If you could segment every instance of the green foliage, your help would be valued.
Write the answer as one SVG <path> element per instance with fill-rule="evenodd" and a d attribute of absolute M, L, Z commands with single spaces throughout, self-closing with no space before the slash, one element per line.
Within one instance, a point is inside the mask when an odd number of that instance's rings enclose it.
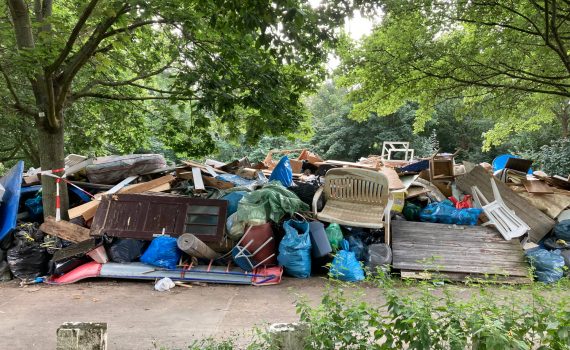
<path fill-rule="evenodd" d="M 33 130 L 47 125 L 37 114 L 44 111 L 51 123 L 59 122 L 66 127 L 66 152 L 98 154 L 125 153 L 161 145 L 176 157 L 203 156 L 214 151 L 215 127 L 223 125 L 228 136 L 235 138 L 239 135 L 250 145 L 266 134 L 277 136 L 297 129 L 307 117 L 300 97 L 315 88 L 324 75 L 323 62 L 339 37 L 336 29 L 356 7 L 372 12 L 374 6 L 367 1 L 328 1 L 315 8 L 303 0 L 282 2 L 264 1 L 145 1 L 77 1 L 39 2 L 35 7 L 22 0 L 9 0 L 0 4 L 0 45 L 0 105 L 5 112 L 0 117 L 0 124 L 6 133 L 31 135 L 31 146 L 19 141 L 15 155 L 0 141 L 0 155 L 31 158 L 38 153 L 37 137 L 33 136 Z M 52 99 L 44 86 L 54 86 Z M 10 121 L 14 119 L 24 120 L 24 126 Z M 40 163 L 37 155 L 31 163 Z"/>
<path fill-rule="evenodd" d="M 219 341 L 214 340 L 216 339 L 210 338 L 199 340 L 195 341 L 188 346 L 188 350 L 230 350 L 235 349 L 235 343 L 230 339 Z"/>
<path fill-rule="evenodd" d="M 378 286 L 384 301 L 377 303 L 363 302 L 363 291 L 354 286 L 335 282 L 325 290 L 319 305 L 313 306 L 302 296 L 297 302 L 297 311 L 300 318 L 309 328 L 305 349 L 440 349 L 461 350 L 518 349 L 522 350 L 541 349 L 570 350 L 570 308 L 567 302 L 568 279 L 563 279 L 556 284 L 547 286 L 539 283 L 524 287 L 477 285 L 462 286 L 450 285 L 435 289 L 429 281 L 403 284 L 392 279 L 380 270 L 379 276 L 369 282 Z M 253 342 L 247 349 L 270 349 L 272 345 L 268 333 L 260 333 L 258 341 Z M 227 341 L 218 342 L 208 343 L 206 349 L 219 349 L 213 346 L 230 346 Z"/>
<path fill-rule="evenodd" d="M 553 141 L 549 144 L 542 146 L 539 150 L 527 152 L 527 156 L 535 161 L 540 168 L 542 170 L 551 175 L 559 175 L 565 177 L 570 174 L 570 139 L 561 139 Z"/>
<path fill-rule="evenodd" d="M 353 110 L 353 105 L 348 99 L 347 89 L 337 87 L 332 83 L 325 83 L 318 92 L 307 101 L 308 109 L 312 115 L 314 134 L 310 143 L 315 151 L 325 158 L 332 159 L 354 161 L 372 154 L 380 154 L 383 141 L 409 141 L 418 156 L 429 156 L 440 148 L 445 152 L 453 152 L 458 148 L 465 150 L 459 157 L 473 162 L 490 161 L 499 153 L 496 148 L 488 152 L 482 152 L 483 134 L 493 127 L 493 121 L 483 116 L 478 109 L 466 112 L 463 103 L 460 99 L 446 101 L 436 106 L 431 120 L 426 123 L 424 132 L 415 133 L 412 126 L 418 109 L 417 104 L 407 103 L 392 114 L 383 116 L 372 113 L 366 120 L 357 121 L 349 117 Z"/>
<path fill-rule="evenodd" d="M 264 136 L 254 145 L 250 145 L 245 141 L 243 135 L 236 141 L 220 139 L 217 143 L 217 152 L 212 155 L 218 161 L 229 162 L 247 156 L 251 162 L 259 162 L 263 161 L 270 150 L 277 150 L 298 149 L 303 148 L 308 146 L 307 143 L 299 139 L 290 138 L 283 136 L 276 137 L 272 136 Z"/>
<path fill-rule="evenodd" d="M 568 86 L 570 80 L 567 50 L 555 38 L 568 31 L 570 24 L 561 18 L 569 9 L 557 1 L 545 8 L 534 1 L 509 1 L 483 2 L 435 0 L 383 0 L 382 4 L 385 15 L 372 34 L 359 43 L 352 43 L 346 40 L 340 51 L 341 61 L 342 85 L 352 88 L 349 95 L 355 104 L 349 118 L 365 121 L 371 114 L 390 115 L 411 101 L 419 105 L 414 126 L 416 131 L 423 131 L 439 105 L 447 100 L 462 99 L 463 115 L 474 110 L 497 121 L 492 130 L 485 133 L 485 150 L 508 141 L 512 134 L 537 130 L 557 120 L 553 108 L 570 97 Z"/>

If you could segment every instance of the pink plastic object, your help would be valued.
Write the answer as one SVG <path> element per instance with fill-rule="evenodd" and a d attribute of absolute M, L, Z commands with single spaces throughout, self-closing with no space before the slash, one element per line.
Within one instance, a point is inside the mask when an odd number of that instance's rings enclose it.
<path fill-rule="evenodd" d="M 87 253 L 88 256 L 92 258 L 95 262 L 102 264 L 108 263 L 109 259 L 106 253 L 105 249 L 106 248 L 102 245 Z"/>
<path fill-rule="evenodd" d="M 88 278 L 99 277 L 101 272 L 102 264 L 93 261 L 80 266 L 65 274 L 59 277 L 50 279 L 49 282 L 56 284 L 67 284 L 76 282 L 83 279 Z"/>
<path fill-rule="evenodd" d="M 252 284 L 256 286 L 273 285 L 280 284 L 282 279 L 283 271 L 283 266 L 277 266 L 269 267 L 263 266 L 265 267 L 260 267 L 255 269 L 253 273 L 258 276 L 252 278 Z M 272 278 L 269 276 L 276 276 Z"/>

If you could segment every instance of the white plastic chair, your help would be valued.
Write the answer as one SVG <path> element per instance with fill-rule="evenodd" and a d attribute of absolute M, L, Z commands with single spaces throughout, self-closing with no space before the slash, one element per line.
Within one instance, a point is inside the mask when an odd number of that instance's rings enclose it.
<path fill-rule="evenodd" d="M 494 225 L 499 232 L 506 240 L 510 240 L 513 238 L 522 236 L 530 230 L 530 227 L 515 214 L 515 212 L 506 206 L 501 197 L 497 186 L 495 180 L 491 177 L 491 184 L 493 192 L 494 200 L 493 202 L 489 202 L 485 196 L 481 192 L 477 186 L 472 186 L 472 191 L 474 202 L 477 207 L 482 208 L 489 220 L 489 221 L 483 224 L 483 226 Z"/>

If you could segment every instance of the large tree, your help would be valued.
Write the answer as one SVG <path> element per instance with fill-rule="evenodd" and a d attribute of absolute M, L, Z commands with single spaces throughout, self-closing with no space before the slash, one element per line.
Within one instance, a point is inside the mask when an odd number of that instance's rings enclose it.
<path fill-rule="evenodd" d="M 275 1 L 263 0 L 172 0 L 168 1 L 136 0 L 61 0 L 7 0 L 0 4 L 0 13 L 3 18 L 0 30 L 0 66 L 2 89 L 9 97 L 2 99 L 10 114 L 24 121 L 24 133 L 32 125 L 42 170 L 63 168 L 65 132 L 73 122 L 89 131 L 98 122 L 108 123 L 109 119 L 86 120 L 80 110 L 75 112 L 77 119 L 67 119 L 65 114 L 82 101 L 91 99 L 106 100 L 111 105 L 137 104 L 145 109 L 144 101 L 162 101 L 174 104 L 183 103 L 191 120 L 182 126 L 190 131 L 191 147 L 208 147 L 213 145 L 207 131 L 210 123 L 221 122 L 237 130 L 243 130 L 249 139 L 259 138 L 266 130 L 275 133 L 295 128 L 301 117 L 301 94 L 312 88 L 321 76 L 327 49 L 337 33 L 336 29 L 361 1 L 327 1 L 315 9 L 302 0 Z M 54 214 L 54 178 L 42 177 L 44 214 Z M 118 128 L 129 120 L 129 115 L 113 114 L 112 120 Z M 68 197 L 62 196 L 62 205 L 65 216 Z"/>
<path fill-rule="evenodd" d="M 486 134 L 487 147 L 505 141 L 511 132 L 536 129 L 543 123 L 558 122 L 562 125 L 562 136 L 568 136 L 568 103 L 570 99 L 570 52 L 568 46 L 570 35 L 570 2 L 557 0 L 530 1 L 496 0 L 383 0 L 384 19 L 360 45 L 349 45 L 342 51 L 344 84 L 352 87 L 351 96 L 357 102 L 352 113 L 352 118 L 365 119 L 373 112 L 387 116 L 409 101 L 418 102 L 420 107 L 415 129 L 421 130 L 432 115 L 437 105 L 446 100 L 462 99 L 466 108 L 474 107 L 497 119 L 496 127 Z"/>

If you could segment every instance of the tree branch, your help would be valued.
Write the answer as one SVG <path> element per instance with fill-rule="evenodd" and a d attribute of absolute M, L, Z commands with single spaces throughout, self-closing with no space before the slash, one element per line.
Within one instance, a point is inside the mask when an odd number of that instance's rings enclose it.
<path fill-rule="evenodd" d="M 119 86 L 130 85 L 136 81 L 146 79 L 156 75 L 160 74 L 172 66 L 172 64 L 175 60 L 175 58 L 163 66 L 153 71 L 145 73 L 141 73 L 132 78 L 122 81 L 110 81 L 96 80 L 91 82 L 87 84 L 85 88 L 79 92 L 86 92 L 96 85 L 108 86 L 112 86 L 114 87 Z"/>
<path fill-rule="evenodd" d="M 57 99 L 57 105 L 60 110 L 62 108 L 70 88 L 73 79 L 78 72 L 94 53 L 101 42 L 104 38 L 103 35 L 119 18 L 129 10 L 129 5 L 124 3 L 114 16 L 106 18 L 99 23 L 85 44 L 81 47 L 77 53 L 73 55 L 69 62 L 63 70 L 61 77 L 61 90 Z"/>
<path fill-rule="evenodd" d="M 97 4 L 100 0 L 91 0 L 80 16 L 69 37 L 66 43 L 64 48 L 60 54 L 55 60 L 55 61 L 46 68 L 48 72 L 54 72 L 63 62 L 67 57 L 73 48 L 74 44 L 78 37 L 85 24 L 91 15 Z"/>
<path fill-rule="evenodd" d="M 172 96 L 131 96 L 111 95 L 99 93 L 90 92 L 75 94 L 70 97 L 74 101 L 81 98 L 97 98 L 110 100 L 123 101 L 133 101 L 156 100 L 173 100 L 188 101 L 197 100 L 197 98 L 188 97 Z"/>
<path fill-rule="evenodd" d="M 144 26 L 152 24 L 156 24 L 167 23 L 170 21 L 164 20 L 146 20 L 148 21 L 144 21 L 136 22 L 126 27 L 115 29 L 105 33 L 102 38 L 107 38 L 114 35 L 125 32 Z"/>
<path fill-rule="evenodd" d="M 0 71 L 2 74 L 6 82 L 6 85 L 10 93 L 14 99 L 14 107 L 25 114 L 32 116 L 35 116 L 35 113 L 30 109 L 24 106 L 21 102 L 14 88 L 13 87 L 12 83 L 5 71 L 3 67 L 0 64 Z"/>

